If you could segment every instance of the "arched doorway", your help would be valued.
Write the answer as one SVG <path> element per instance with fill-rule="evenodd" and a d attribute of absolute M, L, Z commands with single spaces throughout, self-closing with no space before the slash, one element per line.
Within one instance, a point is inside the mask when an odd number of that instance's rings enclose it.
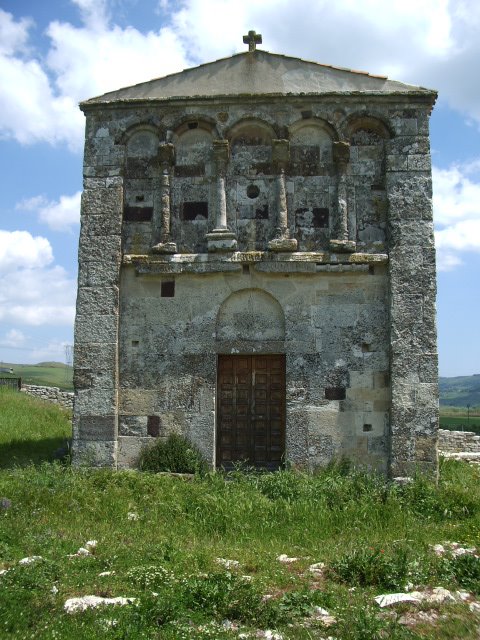
<path fill-rule="evenodd" d="M 250 289 L 239 291 L 231 295 L 222 305 L 217 316 L 217 339 L 224 340 L 228 337 L 230 344 L 238 343 L 246 353 L 222 353 L 218 354 L 216 415 L 217 419 L 216 456 L 217 466 L 229 469 L 236 463 L 242 461 L 257 468 L 272 470 L 279 468 L 283 464 L 285 449 L 285 355 L 281 353 L 265 353 L 283 343 L 285 332 L 285 323 L 283 311 L 280 305 L 272 296 L 261 290 Z"/>

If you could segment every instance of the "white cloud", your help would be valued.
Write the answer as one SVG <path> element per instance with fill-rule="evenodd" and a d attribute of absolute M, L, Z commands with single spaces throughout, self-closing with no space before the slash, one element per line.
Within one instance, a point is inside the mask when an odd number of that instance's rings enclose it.
<path fill-rule="evenodd" d="M 41 347 L 33 348 L 28 358 L 33 362 L 43 362 L 47 361 L 61 362 L 65 362 L 65 348 L 69 343 L 62 341 L 52 340 L 46 345 Z"/>
<path fill-rule="evenodd" d="M 71 325 L 74 319 L 76 283 L 61 266 L 53 265 L 53 254 L 49 241 L 39 236 L 35 237 L 25 231 L 8 231 L 0 230 L 0 320 L 21 325 Z"/>
<path fill-rule="evenodd" d="M 450 270 L 462 263 L 461 254 L 466 251 L 480 252 L 480 182 L 475 179 L 479 165 L 479 160 L 462 165 L 455 165 L 445 169 L 433 168 L 433 182 L 434 188 L 433 203 L 434 217 L 436 225 L 436 241 L 439 270 Z"/>
<path fill-rule="evenodd" d="M 27 18 L 21 18 L 19 21 L 15 22 L 12 15 L 0 9 L 0 53 L 8 55 L 12 54 L 18 51 L 25 51 L 28 39 L 28 30 L 33 25 L 33 21 Z"/>
<path fill-rule="evenodd" d="M 48 225 L 52 230 L 61 231 L 70 230 L 72 226 L 79 223 L 80 217 L 81 191 L 79 191 L 71 196 L 61 195 L 58 201 L 49 201 L 43 196 L 36 196 L 22 201 L 16 205 L 16 209 L 36 212 L 40 221 Z"/>
<path fill-rule="evenodd" d="M 46 30 L 51 43 L 45 62 L 31 54 L 25 56 L 25 44 L 33 24 L 26 20 L 15 22 L 9 13 L 0 12 L 0 29 L 12 34 L 0 55 L 0 137 L 13 138 L 22 144 L 46 141 L 52 144 L 65 143 L 73 152 L 82 150 L 84 130 L 84 117 L 78 107 L 78 102 L 98 94 L 176 71 L 188 66 L 182 44 L 169 27 L 143 34 L 131 27 L 123 29 L 116 25 L 108 24 L 107 2 L 94 3 L 90 0 L 74 0 L 80 9 L 84 25 L 80 27 L 56 21 L 51 22 Z"/>
<path fill-rule="evenodd" d="M 28 231 L 8 231 L 0 230 L 0 275 L 5 274 L 17 269 L 20 265 L 24 269 L 44 268 L 53 261 L 53 255 L 51 246 L 48 240 L 41 236 L 32 236 Z"/>
<path fill-rule="evenodd" d="M 18 347 L 24 344 L 26 339 L 25 335 L 21 331 L 14 329 L 10 329 L 0 341 L 0 346 L 9 347 Z"/>

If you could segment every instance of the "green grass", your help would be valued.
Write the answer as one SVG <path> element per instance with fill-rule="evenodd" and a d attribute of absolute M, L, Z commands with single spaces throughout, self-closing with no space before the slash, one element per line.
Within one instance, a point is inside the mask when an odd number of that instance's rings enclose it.
<path fill-rule="evenodd" d="M 440 415 L 440 428 L 444 429 L 470 431 L 480 434 L 480 415 L 454 414 L 456 415 Z"/>
<path fill-rule="evenodd" d="M 0 373 L 0 377 L 21 377 L 23 383 L 44 386 L 55 386 L 65 390 L 73 390 L 73 368 L 62 363 L 52 362 L 38 363 L 40 364 L 30 365 L 4 363 L 0 364 L 2 368 L 12 368 L 15 373 L 11 374 Z"/>
<path fill-rule="evenodd" d="M 32 463 L 39 463 L 49 459 L 53 452 L 64 444 L 66 439 L 71 437 L 71 422 L 69 414 L 54 405 L 29 396 L 25 394 L 0 387 L 0 469 L 15 466 L 22 466 Z"/>
<path fill-rule="evenodd" d="M 14 466 L 0 471 L 0 496 L 10 500 L 0 512 L 0 567 L 9 570 L 0 577 L 0 638 L 24 639 L 157 639 L 236 638 L 240 631 L 252 633 L 259 629 L 278 629 L 285 639 L 310 639 L 331 636 L 344 640 L 476 638 L 479 619 L 463 604 L 440 607 L 445 618 L 437 625 L 420 624 L 411 631 L 398 624 L 395 613 L 388 617 L 372 599 L 387 590 L 402 590 L 407 582 L 454 589 L 462 586 L 480 595 L 479 561 L 460 564 L 453 559 L 439 560 L 428 546 L 448 540 L 478 546 L 480 537 L 480 469 L 453 462 L 443 463 L 439 487 L 422 477 L 404 487 L 386 484 L 382 478 L 333 466 L 313 476 L 287 471 L 260 475 L 235 472 L 226 477 L 216 473 L 190 479 L 147 473 L 81 469 L 40 461 L 50 454 L 44 448 L 29 467 Z M 137 604 L 68 615 L 62 609 L 67 598 L 85 595 L 137 597 Z M 327 608 L 338 621 L 327 630 L 308 617 L 314 605 Z M 67 557 L 92 538 L 99 542 L 91 557 Z M 307 568 L 314 562 L 326 562 L 325 576 L 316 578 Z M 228 570 L 215 562 L 218 557 L 237 560 L 241 566 Z M 18 565 L 19 558 L 39 554 L 43 559 L 29 566 Z M 236 634 L 220 626 L 226 618 L 240 626 Z M 286 565 L 275 559 L 282 553 L 299 559 Z M 28 404 L 34 421 L 39 407 Z M 416 608 L 402 605 L 400 614 Z M 50 430 L 58 435 L 55 419 Z"/>

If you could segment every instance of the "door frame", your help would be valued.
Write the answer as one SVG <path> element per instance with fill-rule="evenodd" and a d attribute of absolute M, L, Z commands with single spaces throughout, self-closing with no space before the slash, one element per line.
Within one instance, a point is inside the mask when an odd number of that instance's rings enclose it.
<path fill-rule="evenodd" d="M 215 415 L 214 460 L 216 469 L 221 469 L 222 465 L 220 459 L 220 441 L 219 437 L 220 417 L 220 404 L 219 381 L 220 371 L 219 362 L 222 357 L 228 358 L 247 357 L 253 358 L 260 357 L 270 358 L 268 357 L 281 357 L 283 360 L 283 380 L 282 409 L 281 413 L 283 424 L 282 423 L 281 446 L 282 450 L 281 461 L 274 470 L 284 468 L 285 464 L 287 433 L 286 388 L 287 359 L 285 352 L 273 352 L 265 353 L 251 352 L 249 353 L 217 353 L 215 389 L 216 393 L 215 406 Z M 268 470 L 264 467 L 258 467 L 259 470 Z M 237 462 L 242 462 L 234 460 L 231 465 Z"/>

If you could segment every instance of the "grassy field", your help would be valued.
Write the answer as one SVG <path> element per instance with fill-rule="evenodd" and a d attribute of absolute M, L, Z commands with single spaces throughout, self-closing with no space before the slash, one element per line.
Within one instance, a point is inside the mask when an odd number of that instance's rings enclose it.
<path fill-rule="evenodd" d="M 478 415 L 469 416 L 460 414 L 461 415 L 440 415 L 440 427 L 444 429 L 471 431 L 480 434 L 480 416 Z"/>
<path fill-rule="evenodd" d="M 24 466 L 34 462 L 46 461 L 53 452 L 64 444 L 66 439 L 71 437 L 71 423 L 70 416 L 56 406 L 17 392 L 12 392 L 0 386 L 0 468 L 10 468 L 16 466 Z"/>
<path fill-rule="evenodd" d="M 24 384 L 34 384 L 44 386 L 55 386 L 65 390 L 73 390 L 73 368 L 62 363 L 52 362 L 46 362 L 33 365 L 27 365 L 7 363 L 2 363 L 0 368 L 12 368 L 14 372 L 13 374 L 0 373 L 0 377 L 21 377 Z"/>
<path fill-rule="evenodd" d="M 188 479 L 147 473 L 76 469 L 64 464 L 46 462 L 51 452 L 48 445 L 31 449 L 17 460 L 32 459 L 32 465 L 0 469 L 0 571 L 0 638 L 154 640 L 221 639 L 258 636 L 259 630 L 271 630 L 285 639 L 333 638 L 347 640 L 478 638 L 479 614 L 469 610 L 468 603 L 399 605 L 394 609 L 380 609 L 373 599 L 379 594 L 403 591 L 407 586 L 464 589 L 480 600 L 480 560 L 472 556 L 435 555 L 429 545 L 450 541 L 476 546 L 480 544 L 480 470 L 462 463 L 443 464 L 439 486 L 421 478 L 406 486 L 391 485 L 376 476 L 350 471 L 342 463 L 313 476 L 288 471 L 262 475 L 236 472 L 226 477 L 218 473 Z M 65 436 L 60 412 L 35 433 L 35 423 L 45 420 L 44 407 L 6 391 L 0 397 L 0 420 L 6 411 L 22 413 L 17 397 L 28 404 L 31 426 L 25 425 L 25 442 L 56 442 Z M 135 598 L 135 603 L 68 614 L 63 609 L 67 599 L 86 595 Z M 73 555 L 90 540 L 96 540 L 89 555 Z M 315 574 L 308 567 L 318 561 L 326 565 Z M 30 564 L 19 564 L 20 558 L 41 556 Z M 328 621 L 315 607 L 326 609 L 334 618 Z M 277 560 L 281 553 L 295 559 L 288 563 Z M 236 560 L 227 567 L 216 559 Z M 17 436 L 12 422 L 10 428 L 11 439 Z M 1 447 L 10 446 L 7 433 Z M 411 620 L 411 627 L 399 622 Z"/>

